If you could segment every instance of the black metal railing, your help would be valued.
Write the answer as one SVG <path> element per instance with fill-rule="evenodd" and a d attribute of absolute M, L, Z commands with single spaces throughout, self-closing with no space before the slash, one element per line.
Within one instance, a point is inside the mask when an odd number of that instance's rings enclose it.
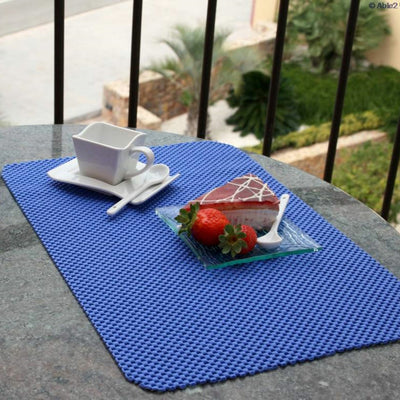
<path fill-rule="evenodd" d="M 289 4 L 289 0 L 281 0 L 279 8 L 277 24 L 277 32 L 276 34 L 272 68 L 271 73 L 271 79 L 268 99 L 266 120 L 263 144 L 263 154 L 267 156 L 271 155 L 272 140 L 274 128 L 275 116 L 277 105 L 277 101 L 279 89 L 280 75 L 282 60 L 285 36 L 286 27 Z"/>
<path fill-rule="evenodd" d="M 54 5 L 54 124 L 62 124 L 64 121 L 64 46 L 64 31 L 65 9 L 65 4 L 64 0 L 55 0 Z"/>
<path fill-rule="evenodd" d="M 334 109 L 333 115 L 328 149 L 324 174 L 324 180 L 331 182 L 332 178 L 337 145 L 344 101 L 347 82 L 350 65 L 352 49 L 358 14 L 360 0 L 351 0 L 347 26 L 340 70 Z"/>
<path fill-rule="evenodd" d="M 393 147 L 391 159 L 386 186 L 384 194 L 383 204 L 381 212 L 382 217 L 387 220 L 389 216 L 390 207 L 394 190 L 397 171 L 399 165 L 400 153 L 400 120 L 399 118 L 396 135 Z"/>
<path fill-rule="evenodd" d="M 197 137 L 204 139 L 206 135 L 208 110 L 209 94 L 212 64 L 213 47 L 216 13 L 217 0 L 209 0 L 208 4 L 204 48 L 203 54 L 202 75 L 200 98 L 199 112 L 197 133 Z"/>
<path fill-rule="evenodd" d="M 128 121 L 128 127 L 137 127 L 137 113 L 139 89 L 140 58 L 141 33 L 142 21 L 142 0 L 134 0 L 133 8 L 132 29 L 131 55 L 130 68 L 130 79 L 129 98 Z"/>
<path fill-rule="evenodd" d="M 331 183 L 333 171 L 340 126 L 349 70 L 360 0 L 351 0 L 347 24 L 345 40 L 333 114 L 329 143 L 324 173 L 324 180 Z M 270 156 L 279 88 L 280 76 L 289 4 L 289 0 L 280 0 L 277 22 L 277 29 L 272 67 L 263 145 L 263 155 Z M 217 0 L 208 0 L 207 18 L 206 23 L 199 111 L 197 134 L 198 138 L 205 138 L 207 126 L 208 106 L 216 14 Z M 54 54 L 54 124 L 61 124 L 65 121 L 63 116 L 64 82 L 64 0 L 54 0 L 55 15 Z M 132 36 L 130 74 L 130 91 L 128 117 L 128 126 L 134 128 L 137 124 L 137 114 L 139 87 L 140 53 L 143 0 L 133 0 Z M 381 213 L 383 218 L 388 218 L 400 156 L 400 118 L 394 144 Z"/>

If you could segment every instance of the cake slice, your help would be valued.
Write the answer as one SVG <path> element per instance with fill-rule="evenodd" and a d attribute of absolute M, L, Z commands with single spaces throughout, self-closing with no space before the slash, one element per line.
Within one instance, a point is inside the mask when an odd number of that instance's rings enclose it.
<path fill-rule="evenodd" d="M 188 203 L 187 207 L 195 203 L 199 203 L 201 208 L 214 208 L 223 212 L 232 224 L 242 224 L 249 225 L 256 229 L 263 229 L 270 228 L 278 213 L 279 209 L 279 200 L 272 190 L 260 178 L 255 175 L 250 173 L 236 178 L 222 186 L 213 189 Z"/>

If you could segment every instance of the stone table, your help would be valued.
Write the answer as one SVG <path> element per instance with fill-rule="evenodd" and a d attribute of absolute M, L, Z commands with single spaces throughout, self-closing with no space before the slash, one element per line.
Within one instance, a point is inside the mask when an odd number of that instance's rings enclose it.
<path fill-rule="evenodd" d="M 397 343 L 349 352 L 268 372 L 215 384 L 208 384 L 177 391 L 159 394 L 143 390 L 125 379 L 77 302 L 1 179 L 0 189 L 0 399 L 227 399 L 400 399 L 400 344 Z M 321 180 L 280 162 L 258 155 L 250 155 L 276 178 L 398 277 L 400 277 L 400 235 L 377 214 L 339 189 Z M 74 155 L 71 136 L 82 130 L 83 126 L 25 126 L 0 128 L 0 166 L 10 163 L 39 159 L 64 157 Z M 149 131 L 148 145 L 161 145 L 196 140 L 171 133 Z"/>

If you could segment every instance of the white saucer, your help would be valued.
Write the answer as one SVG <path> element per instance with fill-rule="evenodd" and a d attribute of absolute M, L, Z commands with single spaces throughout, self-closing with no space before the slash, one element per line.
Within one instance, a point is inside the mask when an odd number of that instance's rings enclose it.
<path fill-rule="evenodd" d="M 146 172 L 135 177 L 126 180 L 116 185 L 112 185 L 102 181 L 89 177 L 80 174 L 78 163 L 76 157 L 74 159 L 55 168 L 47 172 L 47 175 L 54 180 L 79 186 L 109 195 L 114 195 L 120 198 L 126 197 L 130 193 L 140 186 L 143 182 Z M 177 174 L 172 176 L 168 176 L 161 184 L 155 185 L 149 188 L 136 197 L 130 204 L 137 205 L 143 203 L 157 193 L 167 186 L 173 181 L 181 175 Z M 138 162 L 140 168 L 144 164 Z"/>

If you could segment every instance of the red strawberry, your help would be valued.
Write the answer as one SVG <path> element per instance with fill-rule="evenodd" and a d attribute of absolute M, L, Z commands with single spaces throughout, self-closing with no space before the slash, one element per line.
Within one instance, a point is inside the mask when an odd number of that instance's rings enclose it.
<path fill-rule="evenodd" d="M 225 227 L 224 232 L 219 238 L 220 242 L 219 246 L 222 250 L 222 254 L 226 254 L 230 253 L 233 258 L 238 254 L 246 254 L 250 252 L 256 246 L 257 236 L 255 230 L 251 226 L 245 225 L 236 225 L 234 226 L 229 224 Z"/>
<path fill-rule="evenodd" d="M 194 238 L 202 244 L 207 245 L 218 245 L 219 241 L 219 235 L 223 234 L 225 226 L 230 223 L 224 214 L 220 211 L 215 209 L 210 208 L 206 208 L 201 210 L 197 213 L 197 217 L 192 227 L 191 232 Z"/>
<path fill-rule="evenodd" d="M 242 248 L 240 253 L 238 254 L 246 254 L 251 251 L 255 247 L 257 240 L 257 235 L 254 229 L 250 226 L 246 225 L 242 225 L 242 231 L 247 235 L 242 239 L 246 242 L 247 246 Z"/>
<path fill-rule="evenodd" d="M 190 232 L 196 240 L 201 244 L 210 246 L 219 244 L 219 237 L 224 231 L 225 226 L 230 222 L 221 211 L 215 209 L 209 208 L 200 209 L 199 203 L 191 204 L 189 211 L 186 209 L 181 209 L 179 214 L 175 219 L 182 224 L 179 233 L 187 231 L 190 235 Z"/>

